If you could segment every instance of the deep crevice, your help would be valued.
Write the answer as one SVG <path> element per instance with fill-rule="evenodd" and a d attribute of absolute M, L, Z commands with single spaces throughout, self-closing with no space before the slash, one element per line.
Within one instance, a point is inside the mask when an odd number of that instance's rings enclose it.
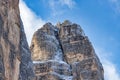
<path fill-rule="evenodd" d="M 59 45 L 63 55 L 62 54 L 63 58 L 64 63 L 65 62 L 69 65 L 70 65 L 70 69 L 69 69 L 71 74 L 69 75 L 72 76 L 73 76 L 72 69 L 72 65 L 67 62 L 66 58 L 65 57 L 64 52 L 61 41 L 60 40 L 59 31 L 58 27 L 56 32 L 55 30 L 55 36 L 59 43 Z"/>
<path fill-rule="evenodd" d="M 59 45 L 63 55 L 63 61 L 64 61 L 68 64 L 67 60 L 65 60 L 66 58 L 65 57 L 63 48 L 60 40 L 59 34 L 59 30 L 58 27 L 56 32 L 55 30 L 55 36 L 59 43 Z"/>

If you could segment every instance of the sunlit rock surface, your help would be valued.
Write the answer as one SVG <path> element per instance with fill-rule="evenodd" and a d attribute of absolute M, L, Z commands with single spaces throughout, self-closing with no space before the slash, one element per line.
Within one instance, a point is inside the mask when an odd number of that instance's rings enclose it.
<path fill-rule="evenodd" d="M 34 72 L 33 74 L 32 62 L 29 48 L 27 43 L 26 38 L 24 31 L 24 30 L 20 17 L 19 8 L 18 6 L 19 0 L 0 0 L 0 80 L 33 80 Z"/>
<path fill-rule="evenodd" d="M 34 69 L 36 76 L 35 80 L 104 80 L 103 74 L 103 69 L 102 65 L 99 60 L 88 38 L 84 33 L 80 26 L 80 25 L 71 22 L 67 20 L 62 23 L 57 23 L 57 25 L 55 26 L 50 23 L 46 23 L 43 27 L 37 30 L 34 34 L 31 45 L 30 50 L 31 48 L 32 57 L 34 64 Z"/>

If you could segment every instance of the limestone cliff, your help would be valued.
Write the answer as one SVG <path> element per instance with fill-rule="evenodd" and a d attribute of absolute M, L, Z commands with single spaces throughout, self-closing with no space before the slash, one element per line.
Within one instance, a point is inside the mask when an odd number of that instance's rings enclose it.
<path fill-rule="evenodd" d="M 20 17 L 19 8 L 18 6 L 19 0 L 0 0 L 0 80 L 104 80 L 103 74 L 103 68 L 88 38 L 84 33 L 80 26 L 78 24 L 72 23 L 66 20 L 65 22 L 61 23 L 59 23 L 55 26 L 50 23 L 46 23 L 42 28 L 35 32 L 34 36 L 33 37 L 30 49 L 31 49 L 31 52 L 30 52 L 24 31 L 23 25 L 21 20 Z M 31 56 L 32 55 L 33 62 L 32 64 Z M 35 72 L 35 78 L 34 75 L 34 70 Z"/>
<path fill-rule="evenodd" d="M 31 45 L 30 50 L 31 48 L 33 63 L 34 61 L 34 69 L 36 76 L 35 80 L 104 80 L 103 72 L 103 68 L 93 48 L 91 43 L 88 38 L 84 33 L 80 26 L 81 25 L 79 25 L 75 23 L 71 23 L 71 22 L 67 20 L 62 23 L 59 23 L 55 26 L 50 23 L 46 23 L 43 27 L 37 30 L 34 34 Z"/>
<path fill-rule="evenodd" d="M 0 80 L 33 80 L 32 77 L 34 76 L 32 66 L 32 62 L 29 48 L 27 43 L 26 38 L 23 27 L 20 17 L 19 8 L 18 6 L 19 0 L 0 0 Z"/>

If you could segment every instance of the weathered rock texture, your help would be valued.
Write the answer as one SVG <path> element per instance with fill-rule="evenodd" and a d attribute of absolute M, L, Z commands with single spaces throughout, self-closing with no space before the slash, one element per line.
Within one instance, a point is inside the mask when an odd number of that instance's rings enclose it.
<path fill-rule="evenodd" d="M 55 26 L 54 26 L 50 23 L 46 23 L 42 28 L 35 32 L 33 37 L 30 49 L 31 49 L 32 54 L 32 58 L 34 62 L 34 68 L 36 76 L 35 80 L 104 80 L 103 74 L 103 68 L 88 38 L 84 33 L 80 26 L 78 24 L 72 23 L 67 20 L 62 23 L 63 24 L 59 23 Z"/>
<path fill-rule="evenodd" d="M 33 75 L 34 77 L 32 66 L 32 62 L 29 48 L 27 43 L 26 38 L 23 27 L 20 17 L 19 8 L 18 6 L 19 0 L 0 0 L 0 80 L 32 80 Z"/>

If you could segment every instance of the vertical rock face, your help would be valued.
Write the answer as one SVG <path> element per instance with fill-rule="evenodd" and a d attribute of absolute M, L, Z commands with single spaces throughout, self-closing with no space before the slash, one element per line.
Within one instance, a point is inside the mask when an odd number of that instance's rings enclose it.
<path fill-rule="evenodd" d="M 20 17 L 19 8 L 18 6 L 19 0 L 0 0 L 0 80 L 32 80 L 33 73 L 32 68 L 32 63 L 31 59 L 30 52 L 26 39 L 24 32 L 23 26 Z"/>
<path fill-rule="evenodd" d="M 35 32 L 34 36 L 33 37 L 30 49 L 31 49 L 33 62 L 34 62 L 34 68 L 36 76 L 35 80 L 104 80 L 103 72 L 103 68 L 88 38 L 84 33 L 80 26 L 78 24 L 72 23 L 67 20 L 62 23 L 63 24 L 59 23 L 55 26 L 54 26 L 50 23 L 46 23 L 42 28 Z"/>
<path fill-rule="evenodd" d="M 59 42 L 56 37 L 57 33 L 57 28 L 56 28 L 50 23 L 46 23 L 48 24 L 44 25 L 44 27 L 38 30 L 33 37 L 32 44 L 31 45 L 31 49 L 34 54 L 32 54 L 32 57 L 34 61 L 45 61 L 55 59 L 56 56 L 59 52 L 60 55 L 59 56 L 63 55 L 62 54 L 62 52 L 60 51 L 62 51 L 60 47 Z M 58 58 L 60 59 L 63 57 Z"/>
<path fill-rule="evenodd" d="M 94 50 L 92 46 L 87 37 L 84 33 L 80 26 L 76 24 L 72 24 L 69 22 L 68 24 L 68 21 L 66 21 L 62 24 L 61 25 L 59 34 L 61 43 L 62 44 L 63 52 L 65 57 L 65 61 L 72 66 L 72 70 L 73 74 L 75 80 L 80 80 L 78 79 L 85 80 L 85 79 L 92 80 L 101 80 L 102 76 L 103 76 L 102 71 L 103 71 L 101 66 L 101 62 L 100 64 L 99 60 L 95 54 Z"/>

